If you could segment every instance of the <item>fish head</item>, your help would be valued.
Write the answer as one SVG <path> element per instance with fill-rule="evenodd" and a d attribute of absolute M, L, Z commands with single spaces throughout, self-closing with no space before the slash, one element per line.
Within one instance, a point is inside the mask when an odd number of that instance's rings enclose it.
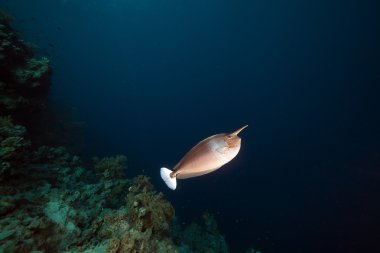
<path fill-rule="evenodd" d="M 229 148 L 240 147 L 241 142 L 241 138 L 238 135 L 241 131 L 247 127 L 249 125 L 246 125 L 232 132 L 228 133 L 224 135 L 224 140 L 227 145 Z"/>

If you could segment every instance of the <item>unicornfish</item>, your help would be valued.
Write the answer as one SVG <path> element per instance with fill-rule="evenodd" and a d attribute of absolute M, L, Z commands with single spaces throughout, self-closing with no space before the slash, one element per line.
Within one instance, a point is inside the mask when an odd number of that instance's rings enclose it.
<path fill-rule="evenodd" d="M 170 189 L 175 190 L 177 185 L 177 179 L 185 179 L 200 176 L 215 171 L 230 161 L 238 154 L 241 144 L 241 139 L 238 134 L 249 125 L 245 125 L 235 131 L 228 133 L 217 134 L 209 137 L 203 140 L 196 145 L 189 151 L 185 155 L 176 165 L 173 170 L 163 167 L 160 170 L 161 177 L 166 184 Z"/>

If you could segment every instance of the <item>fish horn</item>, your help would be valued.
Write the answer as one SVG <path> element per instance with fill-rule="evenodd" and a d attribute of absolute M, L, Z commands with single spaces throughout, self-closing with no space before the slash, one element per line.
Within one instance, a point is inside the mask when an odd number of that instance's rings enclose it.
<path fill-rule="evenodd" d="M 227 134 L 229 135 L 238 135 L 241 131 L 247 127 L 249 126 L 247 125 L 246 125 L 242 127 L 237 130 L 230 133 Z"/>

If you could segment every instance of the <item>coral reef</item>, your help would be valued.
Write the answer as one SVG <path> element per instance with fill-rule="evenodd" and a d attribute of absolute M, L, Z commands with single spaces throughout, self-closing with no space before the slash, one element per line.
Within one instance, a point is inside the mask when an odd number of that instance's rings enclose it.
<path fill-rule="evenodd" d="M 51 74 L 52 70 L 48 59 L 44 57 L 39 59 L 33 58 L 33 46 L 24 42 L 15 31 L 11 28 L 10 23 L 11 18 L 2 11 L 0 17 L 0 74 L 1 78 L 0 83 L 0 114 L 12 114 L 16 111 L 19 113 L 37 110 L 46 103 L 46 94 L 51 82 Z"/>
<path fill-rule="evenodd" d="M 208 213 L 204 213 L 202 217 L 204 222 L 200 224 L 193 222 L 188 226 L 182 229 L 178 222 L 173 225 L 173 236 L 175 240 L 179 245 L 179 249 L 180 253 L 191 253 L 195 252 L 204 253 L 210 253 L 214 252 L 227 253 L 229 252 L 227 244 L 224 238 L 220 233 L 214 216 Z"/>
<path fill-rule="evenodd" d="M 162 193 L 156 192 L 148 177 L 141 175 L 135 177 L 131 180 L 125 177 L 127 158 L 122 155 L 113 157 L 95 158 L 93 168 L 86 168 L 79 157 L 71 154 L 63 147 L 37 146 L 30 141 L 29 127 L 21 126 L 23 117 L 34 117 L 37 110 L 46 100 L 46 92 L 50 82 L 51 69 L 47 58 L 35 59 L 32 51 L 9 26 L 10 17 L 0 11 L 0 114 L 9 116 L 0 116 L 0 252 L 74 252 L 143 253 L 160 252 L 164 253 L 189 252 L 228 252 L 227 244 L 218 230 L 216 222 L 212 215 L 205 214 L 201 225 L 193 223 L 187 227 L 181 227 L 176 221 L 174 208 Z"/>
<path fill-rule="evenodd" d="M 0 252 L 29 252 L 33 250 L 41 250 L 49 252 L 59 252 L 63 251 L 76 252 L 92 252 L 96 248 L 105 250 L 102 252 L 176 252 L 176 247 L 170 238 L 169 225 L 174 214 L 174 209 L 168 201 L 164 199 L 162 194 L 157 194 L 146 176 L 138 176 L 131 182 L 126 179 L 120 179 L 111 181 L 103 180 L 91 182 L 91 172 L 75 164 L 75 158 L 65 154 L 66 159 L 62 161 L 60 157 L 46 156 L 46 153 L 57 153 L 55 147 L 49 151 L 44 147 L 43 157 L 50 157 L 54 160 L 45 160 L 44 164 L 33 163 L 29 165 L 43 171 L 51 176 L 43 176 L 44 173 L 34 173 L 31 181 L 12 180 L 13 183 L 22 183 L 22 187 L 13 188 L 6 182 L 0 188 L 1 197 L 0 222 L 1 233 L 0 238 Z M 117 199 L 118 207 L 112 206 L 108 203 L 108 199 Z M 40 155 L 42 151 L 35 151 L 34 156 Z M 32 161 L 41 161 L 40 156 Z"/>
<path fill-rule="evenodd" d="M 118 155 L 120 156 L 112 157 L 106 157 L 99 159 L 101 158 L 95 157 L 93 159 L 95 164 L 94 167 L 97 175 L 104 179 L 105 180 L 122 178 L 124 175 L 124 171 L 126 167 L 127 158 L 123 155 Z"/>
<path fill-rule="evenodd" d="M 169 202 L 165 200 L 162 193 L 156 193 L 153 189 L 153 185 L 151 184 L 146 176 L 139 176 L 133 179 L 133 185 L 129 188 L 129 192 L 127 198 L 128 217 L 131 224 L 140 231 L 145 232 L 146 230 L 150 230 L 154 233 L 164 233 L 169 231 L 169 224 L 174 216 L 174 208 Z"/>
<path fill-rule="evenodd" d="M 172 241 L 170 236 L 169 225 L 174 215 L 174 209 L 170 203 L 164 199 L 162 194 L 158 194 L 154 191 L 152 186 L 147 177 L 141 175 L 134 178 L 131 184 L 128 188 L 128 192 L 125 205 L 118 209 L 114 209 L 105 211 L 104 215 L 94 222 L 91 230 L 95 232 L 87 237 L 77 246 L 81 247 L 73 250 L 76 251 L 92 252 L 96 249 L 103 249 L 103 252 L 178 252 L 177 247 Z"/>
<path fill-rule="evenodd" d="M 5 175 L 5 174 L 10 173 L 12 168 L 19 168 L 26 160 L 27 152 L 30 146 L 30 142 L 24 139 L 26 131 L 25 127 L 18 125 L 13 124 L 11 117 L 0 117 L 0 183 Z"/>

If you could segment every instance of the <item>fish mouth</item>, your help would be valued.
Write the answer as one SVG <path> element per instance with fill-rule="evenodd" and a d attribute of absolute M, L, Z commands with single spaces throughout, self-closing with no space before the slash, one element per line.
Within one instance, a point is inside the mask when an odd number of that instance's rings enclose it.
<path fill-rule="evenodd" d="M 228 134 L 230 136 L 235 135 L 236 136 L 237 135 L 243 130 L 247 127 L 249 126 L 247 125 L 244 126 Z"/>

